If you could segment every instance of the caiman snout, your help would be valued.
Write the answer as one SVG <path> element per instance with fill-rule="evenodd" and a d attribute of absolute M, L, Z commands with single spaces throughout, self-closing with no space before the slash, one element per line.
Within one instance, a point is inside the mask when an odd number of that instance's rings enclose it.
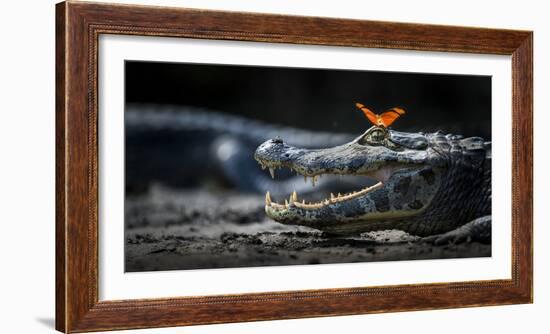
<path fill-rule="evenodd" d="M 254 157 L 257 161 L 266 165 L 277 167 L 283 166 L 294 161 L 294 159 L 306 150 L 296 148 L 288 145 L 279 138 L 274 138 L 276 139 L 271 139 L 265 142 L 258 147 L 255 152 Z"/>
<path fill-rule="evenodd" d="M 261 158 L 269 156 L 271 152 L 276 151 L 282 151 L 285 146 L 283 140 L 279 138 L 274 138 L 276 139 L 271 139 L 266 141 L 259 146 L 256 150 L 255 153 L 255 157 Z"/>

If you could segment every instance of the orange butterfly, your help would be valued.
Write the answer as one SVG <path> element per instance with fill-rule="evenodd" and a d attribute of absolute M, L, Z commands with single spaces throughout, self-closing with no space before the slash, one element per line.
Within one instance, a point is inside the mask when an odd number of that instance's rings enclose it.
<path fill-rule="evenodd" d="M 356 103 L 356 107 L 360 109 L 364 114 L 374 125 L 378 126 L 382 126 L 386 128 L 391 125 L 394 121 L 402 115 L 405 114 L 405 110 L 401 108 L 395 107 L 388 110 L 379 115 L 373 112 L 360 103 Z"/>

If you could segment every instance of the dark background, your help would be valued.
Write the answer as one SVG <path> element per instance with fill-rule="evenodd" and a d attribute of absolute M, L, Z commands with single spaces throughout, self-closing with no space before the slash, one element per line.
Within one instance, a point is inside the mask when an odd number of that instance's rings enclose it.
<path fill-rule="evenodd" d="M 395 106 L 403 107 L 408 112 L 393 124 L 394 129 L 406 131 L 434 131 L 439 130 L 467 136 L 481 136 L 490 141 L 491 135 L 491 80 L 490 76 L 456 75 L 315 69 L 172 63 L 126 61 L 126 102 L 186 105 L 210 109 L 300 128 L 355 133 L 359 134 L 371 125 L 354 106 L 355 102 L 360 102 L 378 113 Z"/>

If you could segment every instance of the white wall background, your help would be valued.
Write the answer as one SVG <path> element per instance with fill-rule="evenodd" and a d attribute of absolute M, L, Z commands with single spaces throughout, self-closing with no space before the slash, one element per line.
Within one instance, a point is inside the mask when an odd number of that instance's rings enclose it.
<path fill-rule="evenodd" d="M 53 333 L 54 301 L 54 70 L 54 0 L 28 0 L 24 1 L 5 1 L 0 4 L 0 279 L 0 333 Z M 268 333 L 309 331 L 318 333 L 353 332 L 463 333 L 467 332 L 530 333 L 547 333 L 550 326 L 546 320 L 550 307 L 550 271 L 546 257 L 550 255 L 550 230 L 545 205 L 546 187 L 550 185 L 547 171 L 550 167 L 545 147 L 550 141 L 549 121 L 550 97 L 547 91 L 550 87 L 550 28 L 545 1 L 525 0 L 520 2 L 499 0 L 485 1 L 373 1 L 269 0 L 259 1 L 233 0 L 229 1 L 199 0 L 127 0 L 134 3 L 288 14 L 325 16 L 534 30 L 535 38 L 535 304 L 477 308 L 263 322 L 133 331 L 126 333 Z"/>

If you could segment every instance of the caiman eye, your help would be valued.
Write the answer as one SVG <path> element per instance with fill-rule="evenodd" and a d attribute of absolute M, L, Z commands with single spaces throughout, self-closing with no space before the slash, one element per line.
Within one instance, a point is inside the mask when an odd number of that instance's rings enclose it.
<path fill-rule="evenodd" d="M 358 143 L 362 145 L 379 145 L 383 143 L 386 137 L 386 133 L 383 129 L 379 128 L 377 128 L 367 133 L 364 137 L 360 139 Z"/>
<path fill-rule="evenodd" d="M 374 142 L 379 142 L 385 139 L 385 135 L 384 131 L 380 130 L 376 130 L 372 132 L 371 132 L 369 136 L 370 137 L 369 139 Z"/>

